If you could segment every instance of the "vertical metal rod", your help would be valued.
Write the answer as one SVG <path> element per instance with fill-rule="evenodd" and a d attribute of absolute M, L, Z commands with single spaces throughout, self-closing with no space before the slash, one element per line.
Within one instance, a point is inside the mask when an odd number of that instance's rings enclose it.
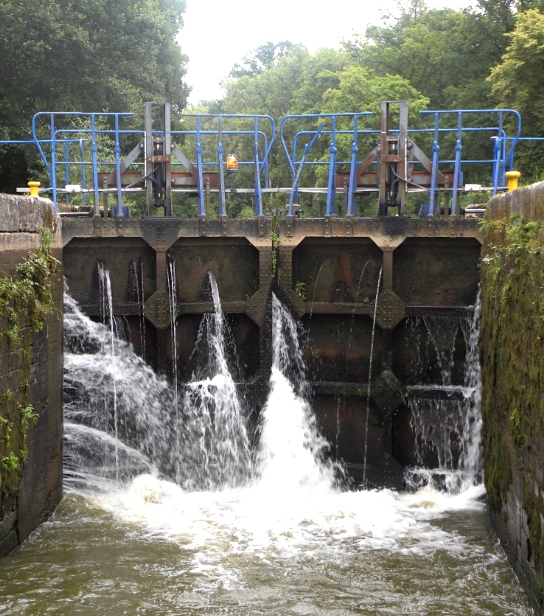
<path fill-rule="evenodd" d="M 85 170 L 85 164 L 84 145 L 85 139 L 81 138 L 79 141 L 80 150 L 81 170 L 81 177 L 82 199 L 82 203 L 85 205 L 87 201 L 87 195 L 85 191 L 86 187 Z"/>
<path fill-rule="evenodd" d="M 119 139 L 119 117 L 116 113 L 114 118 L 115 122 L 115 145 L 114 149 L 115 157 L 116 181 L 117 197 L 117 216 L 123 216 L 122 209 L 122 197 L 121 174 L 121 166 L 120 155 L 121 149 Z"/>
<path fill-rule="evenodd" d="M 439 155 L 440 147 L 438 142 L 439 136 L 439 117 L 438 113 L 435 113 L 435 117 L 434 136 L 432 150 L 432 164 L 431 181 L 430 200 L 428 216 L 437 216 L 438 212 L 438 207 L 436 191 L 438 183 L 438 175 Z"/>
<path fill-rule="evenodd" d="M 218 216 L 222 217 L 226 215 L 226 202 L 225 181 L 225 177 L 223 155 L 223 145 L 222 141 L 223 137 L 223 117 L 220 113 L 218 117 L 218 166 L 220 187 L 219 194 L 219 201 Z"/>
<path fill-rule="evenodd" d="M 68 165 L 69 157 L 69 144 L 67 140 L 65 143 L 65 185 L 66 185 L 70 184 L 69 171 L 69 163 Z M 65 201 L 67 204 L 70 202 L 70 198 L 68 193 L 66 193 L 65 196 Z"/>
<path fill-rule="evenodd" d="M 206 216 L 209 216 L 210 210 L 210 181 L 209 177 L 207 177 L 205 183 L 205 212 Z"/>
<path fill-rule="evenodd" d="M 357 143 L 358 133 L 357 134 L 358 126 L 358 120 L 357 115 L 354 115 L 353 140 L 351 150 L 352 155 L 351 159 L 348 194 L 346 212 L 346 216 L 353 216 L 355 213 L 355 195 L 356 185 L 357 163 L 357 159 L 358 147 Z"/>
<path fill-rule="evenodd" d="M 56 171 L 56 148 L 55 125 L 54 115 L 53 112 L 50 116 L 51 136 L 51 177 L 53 192 L 53 199 L 54 207 L 55 211 L 58 211 L 57 198 Z"/>
<path fill-rule="evenodd" d="M 492 196 L 496 195 L 499 179 L 501 163 L 501 139 L 498 135 L 497 137 L 492 137 L 494 146 L 492 174 Z"/>
<path fill-rule="evenodd" d="M 399 112 L 399 127 L 397 151 L 399 159 L 397 166 L 397 173 L 399 177 L 398 200 L 398 210 L 399 216 L 406 216 L 406 202 L 408 171 L 408 154 L 407 150 L 408 122 L 408 105 L 405 101 L 401 101 Z"/>
<path fill-rule="evenodd" d="M 390 176 L 389 163 L 385 162 L 389 153 L 389 146 L 388 139 L 390 123 L 390 119 L 389 102 L 383 101 L 381 105 L 380 132 L 380 145 L 378 162 L 379 176 L 379 197 L 378 216 L 387 216 L 389 196 L 388 190 L 389 188 L 389 182 L 388 180 Z"/>
<path fill-rule="evenodd" d="M 258 146 L 258 139 L 259 135 L 258 130 L 258 117 L 255 117 L 254 122 L 254 147 L 255 169 L 255 212 L 257 216 L 263 216 L 263 212 L 262 193 L 260 181 L 260 168 Z"/>
<path fill-rule="evenodd" d="M 328 185 L 326 207 L 326 216 L 336 215 L 336 189 L 335 185 L 336 169 L 336 155 L 337 151 L 336 144 L 336 118 L 333 114 L 331 125 L 331 144 L 329 150 L 330 154 L 329 165 L 329 170 Z"/>
<path fill-rule="evenodd" d="M 205 202 L 203 181 L 202 158 L 201 135 L 201 117 L 198 115 L 196 126 L 196 149 L 197 159 L 198 181 L 198 216 L 206 216 L 205 206 Z"/>
<path fill-rule="evenodd" d="M 163 155 L 167 156 L 167 160 L 163 163 L 165 172 L 164 175 L 164 212 L 165 216 L 170 217 L 172 216 L 172 188 L 171 165 L 171 157 L 172 153 L 171 142 L 171 103 L 163 103 L 164 115 L 164 126 Z"/>
<path fill-rule="evenodd" d="M 153 182 L 152 178 L 154 169 L 153 156 L 154 152 L 153 145 L 153 133 L 152 110 L 152 102 L 146 102 L 145 113 L 145 166 L 146 188 L 146 196 L 147 216 L 152 218 L 154 205 L 153 202 Z"/>
<path fill-rule="evenodd" d="M 459 216 L 458 189 L 460 177 L 461 167 L 462 139 L 462 112 L 458 111 L 458 116 L 457 139 L 455 149 L 454 183 L 452 195 L 452 216 Z"/>
<path fill-rule="evenodd" d="M 100 217 L 99 202 L 98 172 L 98 167 L 97 153 L 98 149 L 96 141 L 95 122 L 95 115 L 94 112 L 91 116 L 91 149 L 92 155 L 93 177 L 94 203 L 94 217 Z"/>

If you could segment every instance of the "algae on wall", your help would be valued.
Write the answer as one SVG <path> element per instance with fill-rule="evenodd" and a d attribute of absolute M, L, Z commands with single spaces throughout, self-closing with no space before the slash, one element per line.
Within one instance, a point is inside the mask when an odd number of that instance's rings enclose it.
<path fill-rule="evenodd" d="M 540 605 L 544 604 L 544 597 L 540 580 L 544 579 L 544 535 L 543 530 L 544 446 L 544 222 L 528 222 L 515 212 L 509 219 L 487 220 L 483 223 L 484 241 L 481 264 L 482 316 L 480 331 L 480 355 L 482 370 L 483 447 L 485 462 L 485 480 L 490 508 L 508 525 L 509 508 L 507 504 L 514 480 L 520 483 L 515 488 L 521 496 L 527 531 L 526 545 L 520 546 L 540 582 L 538 589 L 532 588 Z"/>
<path fill-rule="evenodd" d="M 47 317 L 53 311 L 53 303 L 51 291 L 51 276 L 55 270 L 57 261 L 51 254 L 51 233 L 48 229 L 41 232 L 42 246 L 38 252 L 29 252 L 26 258 L 9 273 L 0 271 L 0 331 L 2 335 L 0 346 L 5 352 L 12 377 L 8 385 L 4 385 L 0 391 L 0 489 L 2 500 L 7 496 L 15 496 L 18 492 L 24 463 L 27 457 L 26 438 L 30 421 L 36 421 L 37 417 L 29 400 L 32 357 L 32 331 L 42 331 Z"/>

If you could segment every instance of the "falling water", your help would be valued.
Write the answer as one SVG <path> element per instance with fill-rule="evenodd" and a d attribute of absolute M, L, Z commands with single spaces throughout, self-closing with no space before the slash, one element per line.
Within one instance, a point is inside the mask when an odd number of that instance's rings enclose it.
<path fill-rule="evenodd" d="M 228 352 L 232 342 L 230 332 L 222 310 L 217 284 L 213 275 L 209 272 L 209 281 L 213 302 L 214 312 L 205 316 L 200 327 L 193 356 L 197 365 L 190 383 L 186 386 L 183 404 L 184 413 L 188 428 L 197 445 L 191 449 L 190 467 L 199 471 L 191 475 L 191 480 L 185 482 L 186 487 L 193 489 L 209 489 L 243 484 L 252 473 L 251 456 L 242 400 L 238 392 L 229 363 Z"/>
<path fill-rule="evenodd" d="M 168 444 L 162 431 L 167 430 L 170 420 L 167 409 L 172 405 L 172 391 L 132 350 L 126 342 L 116 338 L 112 345 L 112 327 L 93 322 L 81 312 L 76 302 L 65 291 L 64 337 L 65 341 L 64 409 L 65 417 L 65 485 L 70 490 L 91 492 L 112 490 L 120 482 L 125 482 L 143 472 L 158 473 L 159 468 L 168 469 Z"/>
<path fill-rule="evenodd" d="M 480 410 L 481 396 L 480 370 L 478 355 L 478 331 L 481 308 L 479 293 L 470 319 L 449 320 L 447 336 L 451 342 L 447 350 L 437 344 L 435 333 L 444 334 L 444 323 L 425 321 L 426 328 L 435 346 L 436 360 L 440 370 L 441 384 L 413 388 L 409 403 L 412 414 L 412 424 L 417 440 L 416 455 L 420 466 L 406 472 L 406 482 L 413 489 L 428 483 L 437 483 L 452 493 L 458 493 L 482 481 L 482 465 L 480 441 L 482 423 Z M 463 381 L 462 385 L 452 384 L 452 375 L 455 341 L 458 328 L 462 332 L 466 348 Z M 424 458 L 430 454 L 436 461 L 435 468 L 429 469 L 424 467 Z M 427 396 L 431 390 L 435 392 L 434 397 L 422 397 L 426 392 Z"/>
<path fill-rule="evenodd" d="M 285 493 L 302 489 L 321 490 L 328 491 L 334 482 L 334 466 L 324 461 L 329 445 L 318 432 L 314 416 L 308 402 L 309 388 L 305 376 L 305 369 L 301 351 L 299 347 L 295 321 L 277 298 L 273 296 L 272 308 L 273 322 L 273 363 L 270 381 L 270 393 L 261 418 L 261 430 L 260 447 L 258 453 L 258 473 L 261 487 L 274 492 Z"/>
<path fill-rule="evenodd" d="M 374 346 L 374 342 L 378 302 L 378 298 L 382 274 L 382 268 L 380 268 L 374 305 L 371 339 L 369 362 L 369 370 L 367 392 L 366 412 L 365 423 L 364 459 L 363 474 L 363 486 L 366 487 L 367 456 L 369 423 L 370 407 L 370 398 L 371 388 L 372 370 Z"/>
<path fill-rule="evenodd" d="M 111 280 L 108 271 L 99 260 L 98 265 L 100 302 L 102 322 L 109 324 L 111 349 L 110 347 L 109 357 L 112 364 L 110 372 L 112 376 L 113 427 L 113 439 L 115 458 L 115 476 L 117 481 L 119 478 L 119 454 L 118 425 L 117 400 L 117 382 L 115 365 L 116 361 L 116 332 L 115 327 L 116 323 L 113 311 L 113 301 L 111 285 Z M 107 408 L 104 408 L 105 414 L 107 416 Z"/>
<path fill-rule="evenodd" d="M 222 313 L 216 283 L 210 276 L 214 302 L 214 313 L 203 318 L 194 353 L 207 360 L 199 364 L 179 404 L 177 386 L 158 376 L 133 351 L 129 344 L 112 336 L 112 327 L 91 321 L 81 311 L 74 300 L 66 292 L 65 307 L 65 393 L 66 467 L 69 484 L 82 489 L 97 489 L 101 486 L 124 483 L 144 471 L 151 471 L 158 476 L 173 479 L 186 489 L 218 489 L 243 482 L 251 475 L 251 459 L 243 409 L 227 360 L 228 328 Z M 109 281 L 106 271 L 104 280 Z"/>
<path fill-rule="evenodd" d="M 172 384 L 157 376 L 122 340 L 116 340 L 115 362 L 111 361 L 110 329 L 85 317 L 71 298 L 66 295 L 66 495 L 53 519 L 40 527 L 24 545 L 2 561 L 0 576 L 0 615 L 125 613 L 154 615 L 262 614 L 282 616 L 299 614 L 476 614 L 529 616 L 530 611 L 487 521 L 481 486 L 473 486 L 455 496 L 426 487 L 410 495 L 387 490 L 343 492 L 334 486 L 334 468 L 323 459 L 328 447 L 315 428 L 294 323 L 281 305 L 274 299 L 274 362 L 270 382 L 270 396 L 262 413 L 258 447 L 254 453 L 257 469 L 242 482 L 234 469 L 235 480 L 225 485 L 226 472 L 206 474 L 214 455 L 233 456 L 212 445 L 205 457 L 198 436 L 207 442 L 228 411 L 215 407 L 226 395 L 234 397 L 236 388 L 228 374 L 228 332 L 214 284 L 214 312 L 203 319 L 195 353 L 195 380 L 188 388 L 182 406 L 182 469 L 191 468 L 176 484 L 176 466 L 172 460 L 173 399 Z M 112 431 L 111 372 L 115 370 L 119 427 L 117 438 Z M 246 438 L 239 434 L 234 440 L 240 456 L 246 458 Z M 112 470 L 112 451 L 117 446 L 119 460 L 119 482 Z M 106 431 L 100 418 L 105 404 L 109 405 Z M 228 408 L 243 417 L 242 408 L 231 400 Z M 220 484 L 204 489 L 211 474 Z M 203 426 L 194 432 L 199 411 Z M 196 477 L 202 475 L 207 479 L 199 484 Z"/>

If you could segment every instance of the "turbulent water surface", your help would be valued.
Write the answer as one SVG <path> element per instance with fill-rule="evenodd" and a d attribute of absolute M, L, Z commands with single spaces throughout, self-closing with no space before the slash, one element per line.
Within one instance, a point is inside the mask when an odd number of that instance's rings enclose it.
<path fill-rule="evenodd" d="M 199 362 L 192 384 L 179 396 L 132 353 L 129 345 L 117 338 L 114 319 L 105 314 L 105 325 L 90 322 L 68 296 L 66 312 L 66 495 L 54 516 L 2 562 L 0 573 L 0 614 L 105 615 L 139 614 L 154 615 L 348 615 L 353 614 L 480 615 L 530 615 L 530 610 L 487 520 L 482 487 L 468 483 L 448 494 L 427 486 L 413 493 L 362 490 L 342 491 L 334 483 L 342 469 L 327 461 L 327 445 L 320 436 L 305 396 L 304 367 L 296 351 L 296 328 L 278 302 L 274 302 L 274 357 L 269 396 L 256 437 L 248 436 L 243 400 L 238 399 L 224 351 L 229 335 L 216 300 L 216 314 L 204 319 L 198 341 L 214 361 Z"/>

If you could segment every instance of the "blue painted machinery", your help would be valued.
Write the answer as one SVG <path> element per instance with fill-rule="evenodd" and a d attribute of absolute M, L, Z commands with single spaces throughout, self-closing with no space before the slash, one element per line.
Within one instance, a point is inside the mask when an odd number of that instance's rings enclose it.
<path fill-rule="evenodd" d="M 297 215 L 304 194 L 325 194 L 325 216 L 356 216 L 358 196 L 377 192 L 379 216 L 406 214 L 406 196 L 412 192 L 428 192 L 429 198 L 421 213 L 426 216 L 460 215 L 460 193 L 469 190 L 488 190 L 494 195 L 506 187 L 505 172 L 513 168 L 515 146 L 520 139 L 521 119 L 517 111 L 508 109 L 428 111 L 420 112 L 418 128 L 408 128 L 408 103 L 401 101 L 382 102 L 378 129 L 376 116 L 372 112 L 290 115 L 280 119 L 279 134 L 291 176 L 290 185 L 270 187 L 269 164 L 276 134 L 276 124 L 269 115 L 185 114 L 175 117 L 173 130 L 170 103 L 146 103 L 144 131 L 133 129 L 134 116 L 126 113 L 39 112 L 32 119 L 32 140 L 0 143 L 35 144 L 51 180 L 49 191 L 56 206 L 61 194 L 68 203 L 73 193 L 81 193 L 83 203 L 92 198 L 92 214 L 96 216 L 127 216 L 130 210 L 122 203 L 125 194 L 145 194 L 145 216 L 152 216 L 158 211 L 172 217 L 172 198 L 175 193 L 196 197 L 196 214 L 202 218 L 210 214 L 210 196 L 215 194 L 218 217 L 227 216 L 227 196 L 234 193 L 251 195 L 254 216 L 264 216 L 263 196 L 272 193 L 286 193 L 286 216 Z M 480 143 L 479 151 L 489 151 L 485 159 L 471 156 L 471 143 Z M 465 173 L 485 180 L 484 184 L 464 185 Z"/>

